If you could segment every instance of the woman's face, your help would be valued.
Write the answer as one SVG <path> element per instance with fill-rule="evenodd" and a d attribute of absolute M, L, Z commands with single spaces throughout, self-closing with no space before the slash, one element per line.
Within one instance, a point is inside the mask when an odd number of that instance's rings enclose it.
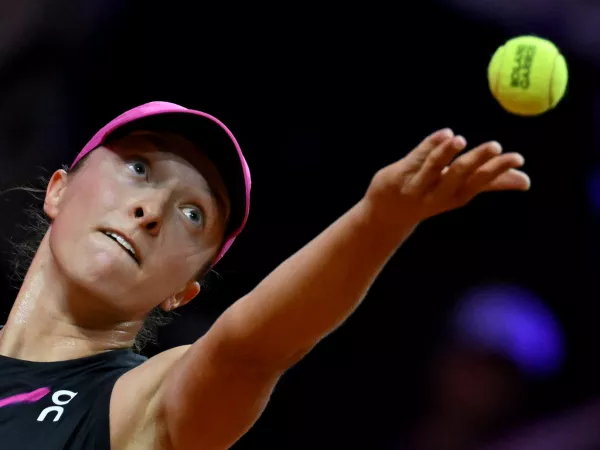
<path fill-rule="evenodd" d="M 188 301 L 197 293 L 193 286 L 198 273 L 207 268 L 216 256 L 223 241 L 229 210 L 227 192 L 217 170 L 207 157 L 184 138 L 166 133 L 138 131 L 93 151 L 79 169 L 68 177 L 60 173 L 55 174 L 48 188 L 45 209 L 53 220 L 49 238 L 50 248 L 58 269 L 66 279 L 100 303 L 98 307 L 107 307 L 126 320 L 142 317 L 151 309 L 161 303 L 168 308 Z"/>

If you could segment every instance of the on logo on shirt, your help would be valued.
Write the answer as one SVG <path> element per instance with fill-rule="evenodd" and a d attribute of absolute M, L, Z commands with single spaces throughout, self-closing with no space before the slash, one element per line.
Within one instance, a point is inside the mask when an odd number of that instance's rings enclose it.
<path fill-rule="evenodd" d="M 55 392 L 52 396 L 52 401 L 55 405 L 46 408 L 41 412 L 36 421 L 43 422 L 49 413 L 54 412 L 56 413 L 53 418 L 53 422 L 58 422 L 60 419 L 64 411 L 63 407 L 69 403 L 78 393 L 67 390 L 60 390 Z M 66 399 L 63 397 L 67 397 Z"/>

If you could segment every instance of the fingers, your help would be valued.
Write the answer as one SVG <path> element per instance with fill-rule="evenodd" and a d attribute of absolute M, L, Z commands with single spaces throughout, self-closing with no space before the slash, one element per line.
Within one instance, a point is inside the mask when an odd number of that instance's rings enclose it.
<path fill-rule="evenodd" d="M 519 154 L 515 153 L 511 153 L 495 157 L 490 160 L 476 169 L 455 195 L 457 202 L 463 204 L 469 201 L 474 197 L 483 191 L 496 190 L 527 190 L 530 185 L 529 178 L 523 172 L 514 170 L 524 164 L 524 158 Z"/>
<path fill-rule="evenodd" d="M 510 154 L 505 154 L 491 160 L 477 168 L 465 183 L 465 188 L 469 190 L 481 190 L 492 181 L 508 170 L 520 167 L 524 164 L 524 160 L 522 156 L 516 153 L 508 153 Z"/>
<path fill-rule="evenodd" d="M 443 192 L 446 197 L 454 196 L 456 192 L 464 186 L 467 179 L 474 175 L 476 171 L 487 163 L 500 155 L 502 150 L 500 145 L 496 142 L 488 142 L 460 156 L 449 166 L 444 171 L 442 179 L 439 186 L 440 192 Z"/>
<path fill-rule="evenodd" d="M 497 191 L 512 190 L 525 191 L 529 190 L 531 183 L 529 176 L 520 170 L 511 169 L 501 174 L 486 185 L 481 190 L 486 192 Z"/>
<path fill-rule="evenodd" d="M 482 191 L 517 190 L 527 190 L 530 186 L 529 177 L 523 172 L 515 170 L 525 164 L 522 156 L 516 153 L 502 154 L 502 149 L 499 143 L 493 141 L 484 144 L 462 155 L 457 157 L 466 147 L 466 140 L 461 136 L 455 136 L 450 129 L 443 129 L 434 133 L 421 142 L 405 159 L 410 159 L 413 174 L 411 184 L 418 191 L 425 192 L 434 189 L 437 193 L 451 202 L 464 204 Z"/>
<path fill-rule="evenodd" d="M 409 155 L 410 158 L 415 160 L 420 166 L 427 158 L 430 153 L 434 150 L 441 144 L 454 136 L 453 132 L 447 128 L 436 131 L 422 141 Z"/>
<path fill-rule="evenodd" d="M 463 151 L 466 146 L 466 140 L 461 136 L 455 136 L 447 139 L 440 144 L 430 152 L 417 173 L 413 179 L 414 186 L 419 186 L 422 190 L 426 190 L 433 184 L 437 182 L 443 171 L 459 153 Z"/>

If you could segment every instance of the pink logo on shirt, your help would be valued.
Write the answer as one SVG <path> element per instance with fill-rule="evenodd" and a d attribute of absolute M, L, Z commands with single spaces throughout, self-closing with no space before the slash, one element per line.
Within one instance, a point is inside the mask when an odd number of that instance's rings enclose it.
<path fill-rule="evenodd" d="M 45 388 L 40 388 L 28 393 L 19 394 L 8 397 L 0 400 L 0 408 L 11 405 L 25 403 L 34 403 L 40 400 L 47 395 L 51 390 L 47 387 L 43 387 Z"/>

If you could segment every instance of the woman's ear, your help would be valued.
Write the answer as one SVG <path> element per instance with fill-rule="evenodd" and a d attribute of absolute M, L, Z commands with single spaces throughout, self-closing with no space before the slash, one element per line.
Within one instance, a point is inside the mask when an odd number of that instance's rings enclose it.
<path fill-rule="evenodd" d="M 185 305 L 195 298 L 199 294 L 201 289 L 200 284 L 196 281 L 192 281 L 185 286 L 180 292 L 169 298 L 161 303 L 161 308 L 166 311 L 171 311 L 175 309 Z"/>
<path fill-rule="evenodd" d="M 52 221 L 58 215 L 60 203 L 66 191 L 68 175 L 66 171 L 61 169 L 54 172 L 47 186 L 44 204 L 44 211 Z"/>

